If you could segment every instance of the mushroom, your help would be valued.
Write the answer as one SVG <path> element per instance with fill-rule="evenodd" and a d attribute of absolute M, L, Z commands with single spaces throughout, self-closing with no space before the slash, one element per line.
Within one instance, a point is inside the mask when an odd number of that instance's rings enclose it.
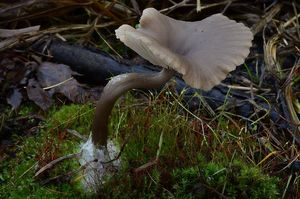
<path fill-rule="evenodd" d="M 136 29 L 128 25 L 123 25 L 116 30 L 116 37 L 118 38 L 137 53 L 154 65 L 163 67 L 162 72 L 150 74 L 133 73 L 123 74 L 113 77 L 104 88 L 100 98 L 96 105 L 96 109 L 92 126 L 92 137 L 81 147 L 82 155 L 80 161 L 82 165 L 89 163 L 90 168 L 86 173 L 87 179 L 85 184 L 89 185 L 96 184 L 97 181 L 91 179 L 99 177 L 100 182 L 103 175 L 109 170 L 103 162 L 107 161 L 113 164 L 117 167 L 119 162 L 110 161 L 112 156 L 116 156 L 116 151 L 114 146 L 108 139 L 108 124 L 110 115 L 113 107 L 117 99 L 128 90 L 139 88 L 149 89 L 161 87 L 173 77 L 176 72 L 180 73 L 187 84 L 192 87 L 205 90 L 209 90 L 223 80 L 230 71 L 234 70 L 236 66 L 242 64 L 249 53 L 249 50 L 253 36 L 250 30 L 242 24 L 229 19 L 221 14 L 216 14 L 202 20 L 203 21 L 189 22 L 181 21 L 173 19 L 162 14 L 153 8 L 149 8 L 144 10 L 140 20 L 140 27 Z M 90 163 L 97 158 L 98 162 Z"/>
<path fill-rule="evenodd" d="M 209 90 L 223 80 L 229 72 L 235 69 L 238 65 L 242 64 L 249 53 L 252 43 L 253 35 L 248 27 L 234 21 L 221 14 L 215 14 L 200 21 L 190 22 L 176 20 L 162 14 L 154 8 L 148 8 L 144 10 L 140 20 L 140 27 L 136 29 L 128 25 L 122 25 L 116 31 L 116 37 L 133 50 L 154 65 L 163 67 L 162 71 L 156 74 L 148 74 L 132 73 L 119 75 L 112 78 L 105 87 L 103 91 L 100 99 L 97 103 L 94 118 L 92 130 L 92 140 L 95 145 L 100 146 L 106 146 L 108 134 L 108 120 L 116 100 L 127 91 L 136 88 L 157 88 L 162 86 L 172 78 L 176 71 L 181 74 L 185 82 L 192 87 L 205 90 Z"/>

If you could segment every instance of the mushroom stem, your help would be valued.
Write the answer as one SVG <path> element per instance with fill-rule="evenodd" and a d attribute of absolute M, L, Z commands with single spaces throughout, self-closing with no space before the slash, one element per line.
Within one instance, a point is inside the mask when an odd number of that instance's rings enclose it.
<path fill-rule="evenodd" d="M 174 75 L 175 71 L 171 69 L 166 69 L 164 68 L 161 72 L 152 74 L 148 74 L 134 73 L 123 74 L 113 77 L 107 84 L 104 88 L 100 98 L 96 105 L 96 108 L 93 121 L 92 132 L 92 139 L 93 143 L 98 147 L 102 146 L 106 146 L 107 142 L 108 134 L 108 125 L 109 117 L 111 113 L 113 107 L 117 99 L 123 94 L 128 91 L 132 89 L 138 88 L 145 89 L 159 88 L 171 79 Z"/>

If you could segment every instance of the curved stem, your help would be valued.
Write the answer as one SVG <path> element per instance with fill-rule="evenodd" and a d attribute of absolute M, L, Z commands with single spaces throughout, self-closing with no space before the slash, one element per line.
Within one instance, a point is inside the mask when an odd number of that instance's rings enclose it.
<path fill-rule="evenodd" d="M 92 140 L 95 145 L 100 146 L 106 146 L 107 142 L 108 132 L 108 127 L 109 117 L 111 113 L 113 107 L 116 101 L 121 95 L 130 90 L 136 88 L 145 88 L 143 89 L 159 88 L 167 82 L 172 78 L 175 72 L 174 70 L 164 68 L 161 72 L 152 74 L 148 74 L 134 73 L 123 74 L 113 77 L 104 88 L 100 98 L 96 105 L 96 108 L 93 121 L 92 132 Z"/>

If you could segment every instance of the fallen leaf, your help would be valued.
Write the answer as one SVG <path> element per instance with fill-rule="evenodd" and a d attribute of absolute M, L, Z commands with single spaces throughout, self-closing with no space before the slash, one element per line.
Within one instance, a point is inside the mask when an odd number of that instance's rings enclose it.
<path fill-rule="evenodd" d="M 41 108 L 41 109 L 46 110 L 52 105 L 52 101 L 51 97 L 48 92 L 47 92 L 42 89 L 37 81 L 33 79 L 30 79 L 29 81 L 26 89 L 27 91 L 28 98 L 31 100 Z"/>
<path fill-rule="evenodd" d="M 56 93 L 59 93 L 63 95 L 73 102 L 82 103 L 92 99 L 92 100 L 99 98 L 101 90 L 96 88 L 92 89 L 86 88 L 82 85 L 75 79 L 73 78 L 72 74 L 75 74 L 67 65 L 50 63 L 51 62 L 44 62 L 39 66 L 37 73 L 37 78 L 40 84 L 44 89 L 48 91 L 51 96 Z"/>
<path fill-rule="evenodd" d="M 17 109 L 20 105 L 22 101 L 23 96 L 22 95 L 19 89 L 15 88 L 12 93 L 7 99 L 7 103 L 11 105 L 13 109 L 13 110 Z"/>

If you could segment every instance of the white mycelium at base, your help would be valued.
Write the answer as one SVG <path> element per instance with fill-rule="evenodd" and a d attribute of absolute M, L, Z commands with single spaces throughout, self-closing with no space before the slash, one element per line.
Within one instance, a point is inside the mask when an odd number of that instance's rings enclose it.
<path fill-rule="evenodd" d="M 91 135 L 88 140 L 83 144 L 81 146 L 81 155 L 79 159 L 81 166 L 85 165 L 83 172 L 83 185 L 85 189 L 89 192 L 97 192 L 101 186 L 104 182 L 105 178 L 110 176 L 116 171 L 117 171 L 120 166 L 120 160 L 118 159 L 109 163 L 105 163 L 112 160 L 118 155 L 119 151 L 118 147 L 110 140 L 108 140 L 107 148 L 100 149 L 96 148 L 92 141 Z"/>

